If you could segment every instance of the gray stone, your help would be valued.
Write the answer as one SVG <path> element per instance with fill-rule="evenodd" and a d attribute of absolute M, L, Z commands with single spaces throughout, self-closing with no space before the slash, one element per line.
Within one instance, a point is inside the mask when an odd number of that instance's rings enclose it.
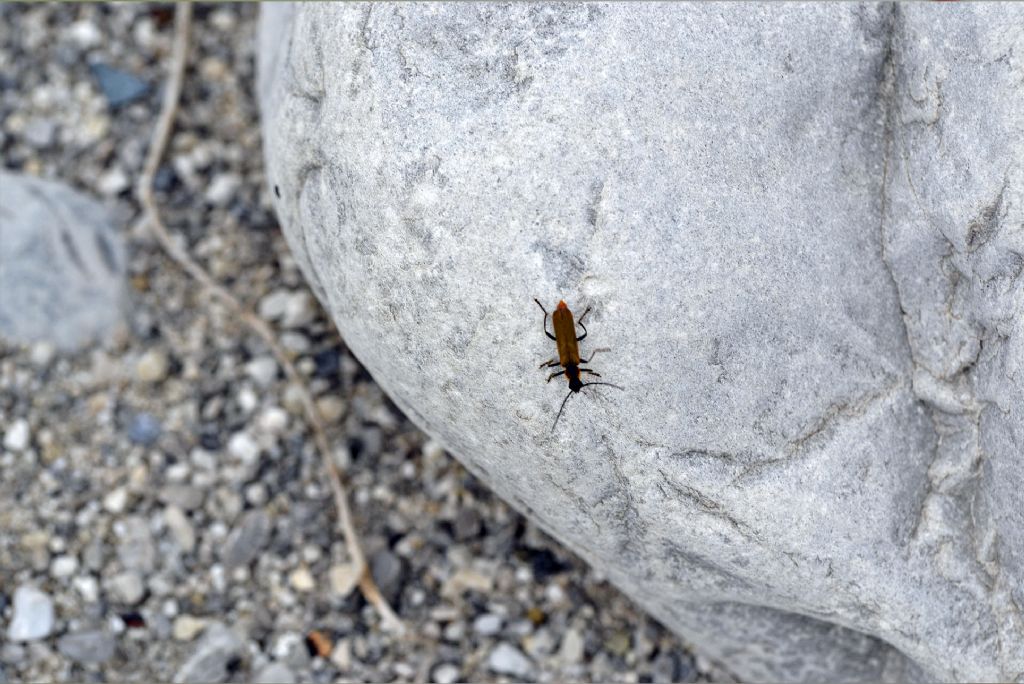
<path fill-rule="evenodd" d="M 1010 680 L 1024 670 L 1024 319 L 1024 73 L 1016 47 L 1024 8 L 1012 5 L 782 5 L 590 4 L 270 5 L 263 8 L 259 82 L 268 182 L 280 222 L 298 263 L 354 353 L 406 414 L 494 489 L 703 653 L 724 661 L 742 680 Z M 570 398 L 556 431 L 550 428 L 568 387 L 546 382 L 537 365 L 554 354 L 533 297 L 550 309 L 563 297 L 578 316 L 590 305 L 583 354 L 605 347 L 592 366 L 625 391 L 595 385 Z"/>
<path fill-rule="evenodd" d="M 13 602 L 13 614 L 7 630 L 7 639 L 13 642 L 28 641 L 34 641 L 48 637 L 54 628 L 55 614 L 53 601 L 49 595 L 30 585 L 21 585 L 14 591 Z"/>
<path fill-rule="evenodd" d="M 162 428 L 160 420 L 151 414 L 144 412 L 140 412 L 133 415 L 130 420 L 128 427 L 128 437 L 134 443 L 146 446 L 150 446 L 155 443 L 161 434 Z"/>
<path fill-rule="evenodd" d="M 156 549 L 148 522 L 145 518 L 138 516 L 129 516 L 118 522 L 115 527 L 119 537 L 117 549 L 118 558 L 126 569 L 135 570 L 145 574 L 153 571 L 156 561 Z"/>
<path fill-rule="evenodd" d="M 205 498 L 205 491 L 195 486 L 187 485 L 176 485 L 172 484 L 162 488 L 159 494 L 160 501 L 166 504 L 176 506 L 186 511 L 190 511 L 195 510 L 201 507 Z"/>
<path fill-rule="evenodd" d="M 229 664 L 244 655 L 244 642 L 237 633 L 220 623 L 212 623 L 205 631 L 192 654 L 175 675 L 173 681 L 177 684 L 189 682 L 224 682 L 229 674 Z"/>
<path fill-rule="evenodd" d="M 518 649 L 505 642 L 501 642 L 491 651 L 488 657 L 488 668 L 494 673 L 509 675 L 521 680 L 531 679 L 534 674 L 534 663 Z"/>
<path fill-rule="evenodd" d="M 132 74 L 101 63 L 90 64 L 92 72 L 109 104 L 113 107 L 119 107 L 134 102 L 147 94 L 150 90 L 149 85 Z"/>
<path fill-rule="evenodd" d="M 388 598 L 390 602 L 394 603 L 398 601 L 405 583 L 406 569 L 404 561 L 393 553 L 387 550 L 382 550 L 373 554 L 370 560 L 370 568 L 372 576 L 380 589 Z"/>
<path fill-rule="evenodd" d="M 255 675 L 252 681 L 257 684 L 293 684 L 296 680 L 296 676 L 288 666 L 282 663 L 273 662 L 260 669 Z"/>
<path fill-rule="evenodd" d="M 484 614 L 475 618 L 473 622 L 473 631 L 479 635 L 490 636 L 500 633 L 503 621 L 500 616 L 492 614 Z"/>
<path fill-rule="evenodd" d="M 122 238 L 114 228 L 108 213 L 101 205 L 62 184 L 19 175 L 0 172 L 0 293 L 0 338 L 17 343 L 48 341 L 65 350 L 71 350 L 98 339 L 106 339 L 120 321 L 125 262 Z"/>
<path fill-rule="evenodd" d="M 53 120 L 45 119 L 33 119 L 25 126 L 24 133 L 25 140 L 33 147 L 40 149 L 48 148 L 55 142 L 57 129 L 57 125 Z"/>
<path fill-rule="evenodd" d="M 100 630 L 94 630 L 63 635 L 58 641 L 57 646 L 59 651 L 68 658 L 76 662 L 90 664 L 102 663 L 111 659 L 114 655 L 116 643 L 114 636 L 107 632 Z"/>
<path fill-rule="evenodd" d="M 227 569 L 250 564 L 264 548 L 270 539 L 270 518 L 264 510 L 253 510 L 246 513 L 229 535 L 222 549 L 221 559 Z"/>
<path fill-rule="evenodd" d="M 125 571 L 112 576 L 108 581 L 108 587 L 115 600 L 128 606 L 133 606 L 139 603 L 145 597 L 145 586 L 142 578 L 137 571 Z"/>

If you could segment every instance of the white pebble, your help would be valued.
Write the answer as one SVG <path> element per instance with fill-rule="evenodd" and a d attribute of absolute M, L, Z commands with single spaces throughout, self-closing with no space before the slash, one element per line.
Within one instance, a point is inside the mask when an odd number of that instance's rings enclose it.
<path fill-rule="evenodd" d="M 172 632 L 173 638 L 178 641 L 191 641 L 201 632 L 205 629 L 207 622 L 205 619 L 194 617 L 188 614 L 179 616 L 173 621 Z"/>
<path fill-rule="evenodd" d="M 10 451 L 19 452 L 23 451 L 29 445 L 30 439 L 30 429 L 28 421 L 24 419 L 17 419 L 8 427 L 4 435 L 3 446 Z"/>
<path fill-rule="evenodd" d="M 434 668 L 431 679 L 435 684 L 452 684 L 457 681 L 460 675 L 460 671 L 458 667 L 449 663 L 444 663 Z"/>
<path fill-rule="evenodd" d="M 106 494 L 103 499 L 103 508 L 107 511 L 113 514 L 121 514 L 125 509 L 128 498 L 128 491 L 123 487 L 118 487 Z"/>
<path fill-rule="evenodd" d="M 76 557 L 68 555 L 62 555 L 55 558 L 51 563 L 50 570 L 51 576 L 58 579 L 63 579 L 72 576 L 78 570 L 79 564 Z"/>
<path fill-rule="evenodd" d="M 257 425 L 261 431 L 269 435 L 279 435 L 286 431 L 288 424 L 288 413 L 280 407 L 276 406 L 270 406 L 263 410 L 257 419 Z"/>
<path fill-rule="evenodd" d="M 88 49 L 99 45 L 102 41 L 103 36 L 99 28 L 94 24 L 86 20 L 80 20 L 73 23 L 69 26 L 67 31 L 68 37 L 78 45 L 82 49 Z"/>
<path fill-rule="evenodd" d="M 492 614 L 485 614 L 477 617 L 473 623 L 473 630 L 478 634 L 485 636 L 490 636 L 499 633 L 501 629 L 503 621 L 500 616 Z"/>
<path fill-rule="evenodd" d="M 210 204 L 221 206 L 225 205 L 230 201 L 241 184 L 241 180 L 236 174 L 226 173 L 221 173 L 216 175 L 209 185 L 205 197 Z"/>
<path fill-rule="evenodd" d="M 242 431 L 233 434 L 229 440 L 227 450 L 230 455 L 247 465 L 255 463 L 259 455 L 259 447 L 255 440 L 246 432 Z"/>
<path fill-rule="evenodd" d="M 532 661 L 517 648 L 505 642 L 501 642 L 490 653 L 488 659 L 488 668 L 495 673 L 509 675 L 519 679 L 531 678 L 534 668 Z"/>
<path fill-rule="evenodd" d="M 167 356 L 162 350 L 156 349 L 151 349 L 142 355 L 136 365 L 136 374 L 139 380 L 146 382 L 159 382 L 165 378 L 169 369 L 169 361 Z"/>
<path fill-rule="evenodd" d="M 346 563 L 332 566 L 329 571 L 329 579 L 332 591 L 335 596 L 342 598 L 347 596 L 351 593 L 358 583 L 360 576 L 354 564 L 350 563 Z"/>
<path fill-rule="evenodd" d="M 289 581 L 292 587 L 298 591 L 303 592 L 308 592 L 313 590 L 316 586 L 314 577 L 307 567 L 301 566 L 290 572 Z"/>
<path fill-rule="evenodd" d="M 262 298 L 258 305 L 258 312 L 259 316 L 265 319 L 273 321 L 282 317 L 287 309 L 289 300 L 291 296 L 291 292 L 284 289 L 278 289 L 271 292 Z"/>
<path fill-rule="evenodd" d="M 55 615 L 53 602 L 49 595 L 32 586 L 22 585 L 15 590 L 13 600 L 13 615 L 7 631 L 7 638 L 11 641 L 33 641 L 45 638 L 52 632 L 55 620 Z"/>
<path fill-rule="evenodd" d="M 97 190 L 102 194 L 106 196 L 115 196 L 126 190 L 130 187 L 130 180 L 124 171 L 119 167 L 115 167 L 100 175 L 97 181 Z"/>
<path fill-rule="evenodd" d="M 247 374 L 251 378 L 261 387 L 268 387 L 274 382 L 277 376 L 278 368 L 277 362 L 271 356 L 265 356 L 252 359 L 246 365 L 245 369 Z"/>
<path fill-rule="evenodd" d="M 92 575 L 84 575 L 73 578 L 72 584 L 85 603 L 93 603 L 97 601 L 99 597 L 99 584 L 97 579 Z"/>

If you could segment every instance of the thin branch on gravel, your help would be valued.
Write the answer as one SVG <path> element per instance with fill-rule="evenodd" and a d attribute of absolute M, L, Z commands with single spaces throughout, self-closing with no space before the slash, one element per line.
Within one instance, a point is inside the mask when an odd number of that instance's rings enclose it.
<path fill-rule="evenodd" d="M 274 332 L 265 321 L 247 310 L 231 292 L 217 282 L 180 246 L 172 239 L 158 212 L 153 189 L 155 176 L 169 140 L 179 102 L 187 59 L 189 30 L 192 11 L 192 2 L 177 2 L 176 7 L 175 30 L 169 77 L 165 88 L 163 102 L 135 193 L 144 211 L 144 219 L 169 257 L 251 328 L 268 346 L 290 382 L 298 388 L 302 406 L 329 480 L 338 514 L 339 524 L 351 561 L 359 571 L 359 587 L 366 600 L 378 611 L 385 629 L 400 633 L 404 631 L 403 624 L 381 593 L 370 572 L 354 526 L 344 483 L 332 458 L 322 419 L 304 380 L 279 342 Z"/>

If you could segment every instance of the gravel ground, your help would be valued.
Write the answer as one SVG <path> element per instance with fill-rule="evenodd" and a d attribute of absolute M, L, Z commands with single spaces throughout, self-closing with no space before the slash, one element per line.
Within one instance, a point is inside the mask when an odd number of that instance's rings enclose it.
<path fill-rule="evenodd" d="M 163 217 L 212 273 L 277 326 L 329 420 L 337 459 L 348 474 L 358 527 L 375 576 L 415 637 L 401 641 L 382 631 L 376 613 L 348 585 L 346 547 L 335 531 L 331 497 L 294 395 L 265 346 L 188 281 L 133 224 L 139 213 L 131 194 L 157 113 L 173 21 L 168 5 L 0 5 L 0 141 L 4 168 L 62 181 L 103 200 L 123 223 L 130 255 L 127 315 L 109 344 L 65 356 L 44 343 L 22 349 L 0 344 L 0 680 L 387 681 L 693 681 L 728 678 L 635 608 L 602 578 L 495 497 L 397 410 L 348 351 L 306 288 L 275 223 L 264 186 L 254 85 L 253 39 L 258 9 L 251 4 L 196 8 L 190 66 L 176 134 L 157 180 Z"/>

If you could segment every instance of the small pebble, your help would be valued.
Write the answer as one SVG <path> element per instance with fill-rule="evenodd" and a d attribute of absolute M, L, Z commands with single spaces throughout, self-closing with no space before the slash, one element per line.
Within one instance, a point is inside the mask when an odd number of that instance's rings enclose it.
<path fill-rule="evenodd" d="M 128 498 L 127 488 L 119 487 L 112 490 L 103 497 L 102 503 L 104 510 L 115 515 L 123 512 L 127 504 Z"/>
<path fill-rule="evenodd" d="M 250 563 L 263 549 L 269 540 L 270 530 L 270 518 L 263 510 L 254 510 L 245 514 L 229 535 L 222 548 L 221 558 L 225 566 L 229 569 Z"/>
<path fill-rule="evenodd" d="M 269 356 L 255 358 L 251 360 L 246 364 L 245 369 L 248 376 L 258 385 L 262 387 L 268 387 L 276 380 L 278 371 L 278 365 L 275 359 Z"/>
<path fill-rule="evenodd" d="M 316 404 L 326 424 L 336 423 L 343 415 L 345 410 L 345 402 L 339 397 L 332 395 L 327 395 L 317 399 Z"/>
<path fill-rule="evenodd" d="M 77 44 L 80 49 L 87 49 L 95 47 L 101 44 L 103 40 L 103 35 L 99 28 L 93 23 L 87 20 L 81 20 L 73 22 L 68 28 L 67 33 L 68 37 Z"/>
<path fill-rule="evenodd" d="M 223 682 L 229 677 L 229 666 L 243 656 L 245 643 L 237 634 L 220 623 L 214 623 L 209 625 L 189 658 L 179 669 L 172 680 L 177 684 L 183 684 L 187 682 Z"/>
<path fill-rule="evenodd" d="M 184 553 L 190 553 L 194 550 L 196 541 L 194 528 L 181 508 L 172 505 L 167 507 L 164 512 L 164 520 L 175 541 Z"/>
<path fill-rule="evenodd" d="M 559 662 L 565 665 L 574 665 L 582 662 L 584 654 L 584 640 L 582 635 L 574 628 L 570 628 L 563 634 L 557 657 Z"/>
<path fill-rule="evenodd" d="M 220 173 L 215 176 L 208 186 L 205 196 L 206 201 L 211 204 L 217 206 L 224 206 L 233 198 L 238 189 L 241 184 L 241 178 L 235 174 L 227 173 Z"/>
<path fill-rule="evenodd" d="M 143 581 L 141 577 L 137 572 L 131 571 L 126 571 L 113 576 L 109 581 L 109 588 L 115 600 L 128 606 L 133 606 L 139 603 L 145 595 L 145 589 Z"/>
<path fill-rule="evenodd" d="M 129 438 L 133 443 L 145 446 L 149 446 L 155 443 L 161 433 L 162 427 L 160 421 L 154 416 L 145 412 L 141 412 L 133 415 L 128 427 L 128 434 Z"/>
<path fill-rule="evenodd" d="M 139 380 L 143 382 L 155 383 L 161 381 L 166 378 L 169 368 L 169 361 L 166 353 L 159 349 L 154 348 L 147 351 L 140 357 L 136 365 L 136 375 Z"/>
<path fill-rule="evenodd" d="M 289 576 L 289 582 L 292 587 L 298 591 L 303 592 L 311 592 L 316 586 L 315 580 L 308 568 L 304 566 L 300 566 L 291 572 Z"/>
<path fill-rule="evenodd" d="M 26 141 L 33 147 L 39 149 L 44 149 L 49 147 L 55 142 L 57 126 L 56 123 L 48 119 L 33 119 L 28 123 L 23 133 Z"/>
<path fill-rule="evenodd" d="M 20 452 L 24 450 L 28 447 L 30 440 L 30 428 L 27 420 L 21 418 L 13 421 L 9 426 L 4 434 L 3 444 L 4 448 L 14 452 Z"/>
<path fill-rule="evenodd" d="M 283 409 L 277 406 L 270 406 L 263 410 L 257 418 L 257 427 L 266 434 L 271 435 L 279 435 L 286 431 L 288 424 L 288 413 Z"/>
<path fill-rule="evenodd" d="M 500 616 L 492 614 L 485 614 L 477 617 L 473 623 L 473 631 L 478 634 L 484 636 L 491 636 L 500 633 L 503 621 Z"/>
<path fill-rule="evenodd" d="M 461 673 L 459 668 L 455 665 L 448 663 L 443 663 L 434 668 L 431 675 L 431 681 L 437 684 L 454 684 L 459 678 Z"/>
<path fill-rule="evenodd" d="M 90 66 L 93 74 L 97 80 L 101 89 L 109 104 L 113 107 L 123 106 L 137 100 L 146 94 L 149 90 L 149 85 L 131 74 L 101 63 L 95 63 Z"/>
<path fill-rule="evenodd" d="M 64 579 L 73 575 L 77 572 L 79 565 L 77 557 L 66 555 L 62 555 L 57 557 L 51 562 L 50 573 L 55 579 Z"/>
<path fill-rule="evenodd" d="M 329 578 L 331 589 L 334 595 L 340 598 L 348 596 L 358 584 L 360 577 L 354 564 L 350 563 L 332 565 L 329 571 Z"/>
<path fill-rule="evenodd" d="M 172 628 L 172 635 L 175 640 L 180 641 L 191 641 L 207 627 L 207 620 L 201 618 L 197 618 L 190 615 L 179 615 L 174 620 Z"/>
<path fill-rule="evenodd" d="M 15 590 L 13 598 L 13 615 L 7 631 L 7 638 L 11 641 L 35 641 L 49 636 L 53 629 L 55 620 L 54 604 L 49 595 L 30 585 L 22 585 Z"/>
<path fill-rule="evenodd" d="M 297 681 L 295 675 L 289 667 L 283 663 L 273 662 L 257 671 L 252 680 L 256 684 L 293 684 Z"/>
<path fill-rule="evenodd" d="M 96 184 L 97 190 L 103 195 L 110 197 L 116 196 L 130 188 L 130 180 L 126 173 L 119 167 L 115 167 L 99 175 Z"/>
<path fill-rule="evenodd" d="M 83 575 L 75 577 L 72 581 L 72 585 L 82 598 L 85 603 L 95 603 L 99 597 L 99 584 L 96 578 L 92 575 Z"/>
<path fill-rule="evenodd" d="M 255 463 L 259 456 L 260 450 L 259 446 L 253 438 L 246 432 L 236 432 L 230 438 L 227 445 L 227 451 L 233 457 L 244 464 L 250 464 Z"/>
<path fill-rule="evenodd" d="M 102 630 L 91 630 L 82 632 L 67 634 L 61 637 L 57 643 L 58 650 L 69 659 L 76 662 L 87 664 L 96 664 L 105 662 L 111 659 L 114 655 L 116 643 L 114 635 Z"/>
<path fill-rule="evenodd" d="M 401 558 L 387 550 L 382 550 L 374 554 L 370 561 L 371 574 L 380 589 L 392 603 L 396 602 L 404 585 L 405 574 L 405 565 Z"/>
<path fill-rule="evenodd" d="M 501 642 L 491 651 L 488 657 L 488 668 L 493 672 L 507 675 L 524 680 L 532 677 L 534 670 L 534 666 L 531 660 L 517 648 L 505 642 Z"/>

